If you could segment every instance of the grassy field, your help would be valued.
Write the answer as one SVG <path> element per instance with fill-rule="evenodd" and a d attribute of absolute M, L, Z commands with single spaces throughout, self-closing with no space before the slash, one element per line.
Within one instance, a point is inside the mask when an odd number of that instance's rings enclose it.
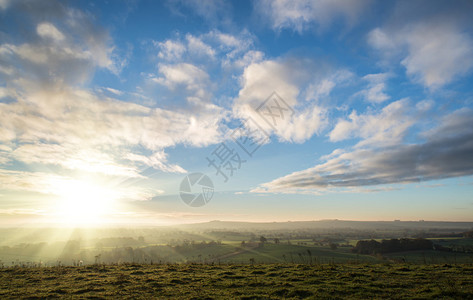
<path fill-rule="evenodd" d="M 468 253 L 426 250 L 391 253 L 386 253 L 382 255 L 365 255 L 353 253 L 351 247 L 341 246 L 333 250 L 327 245 L 321 246 L 308 243 L 303 244 L 287 243 L 276 244 L 272 243 L 261 244 L 257 242 L 247 243 L 243 246 L 238 242 L 226 242 L 200 245 L 175 246 L 159 245 L 136 247 L 132 250 L 123 248 L 80 249 L 66 257 L 56 252 L 56 256 L 46 252 L 36 253 L 24 253 L 10 249 L 8 253 L 2 252 L 0 259 L 0 264 L 7 266 L 30 264 L 36 264 L 41 261 L 43 266 L 57 266 L 60 260 L 62 265 L 73 265 L 73 260 L 83 260 L 86 265 L 95 264 L 95 255 L 101 255 L 100 263 L 110 264 L 125 263 L 213 263 L 247 264 L 251 262 L 258 263 L 297 263 L 301 264 L 314 263 L 322 264 L 327 263 L 370 263 L 399 262 L 426 264 L 438 264 L 473 263 L 473 253 Z M 447 246 L 455 245 L 472 247 L 471 240 L 456 239 L 458 240 L 447 240 L 440 242 Z"/>
<path fill-rule="evenodd" d="M 397 261 L 404 261 L 408 263 L 423 264 L 449 264 L 466 263 L 473 264 L 473 255 L 470 253 L 461 253 L 447 252 L 428 250 L 423 250 L 419 251 L 400 252 L 394 253 L 384 254 L 385 259 L 397 259 Z"/>
<path fill-rule="evenodd" d="M 232 265 L 178 264 L 167 265 L 135 265 L 33 268 L 8 268 L 0 269 L 0 298 L 5 299 L 30 298 L 92 298 L 96 299 L 127 298 L 136 298 L 147 299 L 151 298 L 210 299 L 248 299 L 355 298 L 410 298 L 423 299 L 440 298 L 473 299 L 473 265 L 459 265 L 365 264 L 323 264 L 319 265 L 275 264 Z"/>
<path fill-rule="evenodd" d="M 345 263 L 350 262 L 354 263 L 359 262 L 382 262 L 373 256 L 363 255 L 358 255 L 350 252 L 350 249 L 341 247 L 336 250 L 332 250 L 328 247 L 320 246 L 290 245 L 284 244 L 277 245 L 273 244 L 265 244 L 264 246 L 253 249 L 247 249 L 239 254 L 231 256 L 221 260 L 221 262 L 230 263 L 248 263 L 252 259 L 258 263 L 329 263 L 333 262 L 338 263 Z"/>

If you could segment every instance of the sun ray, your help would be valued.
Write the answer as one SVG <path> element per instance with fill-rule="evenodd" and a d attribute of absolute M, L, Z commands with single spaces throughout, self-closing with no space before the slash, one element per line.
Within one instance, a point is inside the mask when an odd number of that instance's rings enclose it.
<path fill-rule="evenodd" d="M 84 226 L 99 225 L 105 223 L 107 215 L 112 214 L 115 210 L 117 202 L 121 197 L 121 193 L 116 189 L 104 185 L 100 185 L 84 180 L 69 179 L 65 180 L 60 179 L 52 183 L 53 192 L 57 195 L 57 203 L 54 209 L 55 220 L 60 223 L 75 226 Z"/>

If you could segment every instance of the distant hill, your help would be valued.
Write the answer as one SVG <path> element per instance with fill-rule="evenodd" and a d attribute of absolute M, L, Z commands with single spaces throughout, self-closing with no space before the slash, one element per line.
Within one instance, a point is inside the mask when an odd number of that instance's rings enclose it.
<path fill-rule="evenodd" d="M 403 230 L 407 229 L 431 231 L 454 232 L 461 232 L 473 230 L 473 222 L 453 222 L 431 221 L 358 221 L 336 220 L 305 221 L 285 222 L 242 222 L 220 221 L 217 220 L 209 222 L 180 225 L 175 227 L 197 230 L 282 230 L 327 229 L 346 229 L 369 230 Z"/>

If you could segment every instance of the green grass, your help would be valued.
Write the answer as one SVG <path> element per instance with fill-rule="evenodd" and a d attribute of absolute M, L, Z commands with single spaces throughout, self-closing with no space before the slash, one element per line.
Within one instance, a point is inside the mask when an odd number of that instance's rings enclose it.
<path fill-rule="evenodd" d="M 384 255 L 386 258 L 391 259 L 403 260 L 408 263 L 427 264 L 445 264 L 468 263 L 473 264 L 473 253 L 462 253 L 448 252 L 428 250 L 423 251 L 414 251 L 385 254 Z"/>
<path fill-rule="evenodd" d="M 0 269 L 0 298 L 86 298 L 105 299 L 118 298 L 163 299 L 167 298 L 188 299 L 277 299 L 326 298 L 335 299 L 356 298 L 360 299 L 375 298 L 408 298 L 425 299 L 438 298 L 473 299 L 473 265 L 431 265 L 385 264 L 300 265 L 290 264 L 221 265 L 185 264 L 172 264 L 170 265 L 134 265 L 36 268 L 12 268 Z"/>
<path fill-rule="evenodd" d="M 458 238 L 454 237 L 456 238 L 441 238 L 429 239 L 431 240 L 435 243 L 433 244 L 439 244 L 445 246 L 453 246 L 451 245 L 460 246 L 469 246 L 473 247 L 473 239 L 469 238 Z"/>
<path fill-rule="evenodd" d="M 237 263 L 248 263 L 250 259 L 254 259 L 256 263 L 282 263 L 286 262 L 291 263 L 307 263 L 311 262 L 316 263 L 326 263 L 333 262 L 337 263 L 358 262 L 375 262 L 380 261 L 373 257 L 365 255 L 358 255 L 350 252 L 348 248 L 339 248 L 335 251 L 323 246 L 288 245 L 284 244 L 277 245 L 273 244 L 265 244 L 264 246 L 246 251 L 238 255 L 233 256 L 227 259 L 222 260 L 222 262 Z M 310 251 L 311 255 L 309 256 L 308 250 Z"/>

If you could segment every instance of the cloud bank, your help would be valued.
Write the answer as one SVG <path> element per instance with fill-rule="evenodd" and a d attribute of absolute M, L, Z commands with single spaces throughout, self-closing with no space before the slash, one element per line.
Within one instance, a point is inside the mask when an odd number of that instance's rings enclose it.
<path fill-rule="evenodd" d="M 311 168 L 293 173 L 264 184 L 252 191 L 255 192 L 273 192 L 294 193 L 335 191 L 339 189 L 389 184 L 409 183 L 473 175 L 473 133 L 471 129 L 473 125 L 473 111 L 469 109 L 460 109 L 444 117 L 439 126 L 424 133 L 425 142 L 413 144 L 401 144 L 393 146 L 357 149 L 350 151 L 337 150 L 326 158 L 326 161 Z"/>

